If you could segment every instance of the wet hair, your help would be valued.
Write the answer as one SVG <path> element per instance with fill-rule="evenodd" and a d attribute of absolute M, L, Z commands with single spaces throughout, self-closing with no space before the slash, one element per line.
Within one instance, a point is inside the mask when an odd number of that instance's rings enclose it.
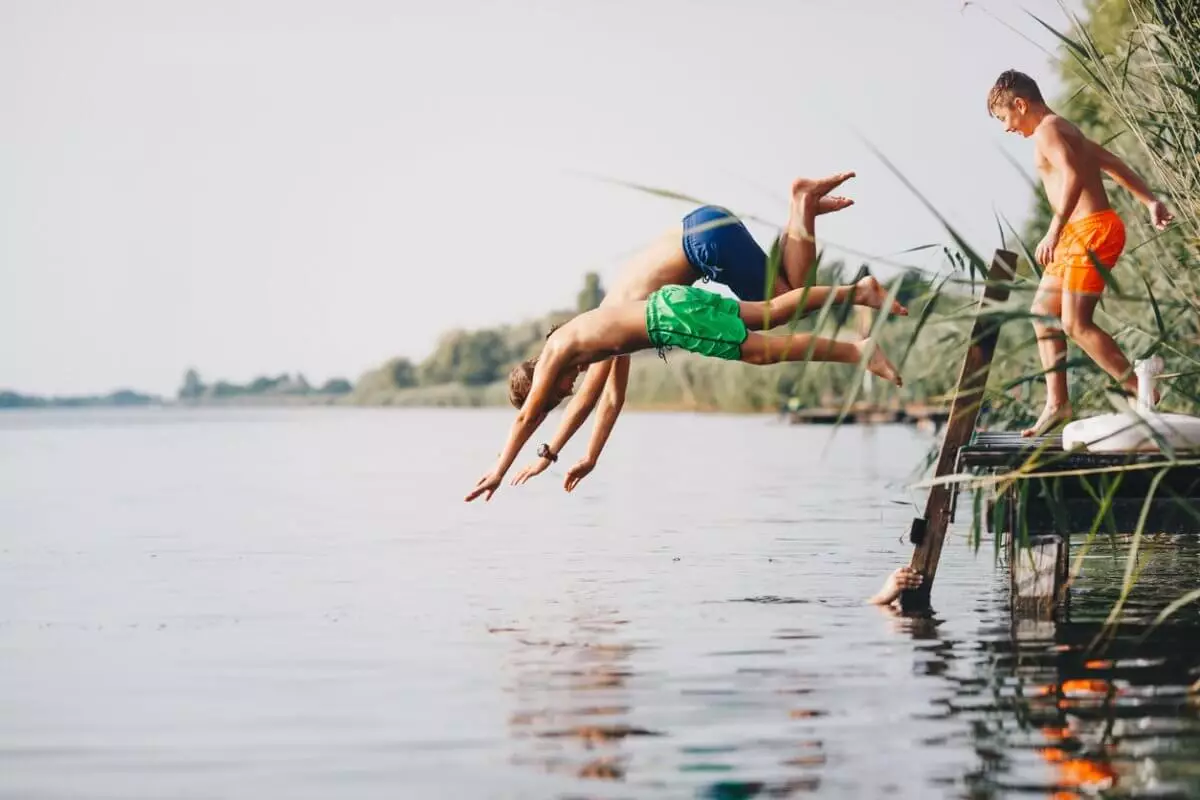
<path fill-rule="evenodd" d="M 533 377 L 538 359 L 535 357 L 522 362 L 513 367 L 509 375 L 509 401 L 518 411 L 522 408 L 532 388 Z M 567 397 L 571 395 L 571 391 L 561 391 L 557 382 L 554 387 L 550 406 L 543 411 L 551 410 L 559 405 Z"/>
<path fill-rule="evenodd" d="M 512 368 L 509 375 L 509 400 L 512 405 L 519 410 L 523 405 L 531 389 L 533 376 L 537 361 L 536 357 L 522 362 Z"/>
<path fill-rule="evenodd" d="M 1019 97 L 1029 102 L 1044 104 L 1043 97 L 1037 84 L 1031 77 L 1024 73 L 1014 70 L 1007 70 L 1000 75 L 988 93 L 987 106 L 990 115 L 997 106 L 1010 104 L 1012 100 Z"/>
<path fill-rule="evenodd" d="M 522 408 L 532 388 L 533 377 L 538 357 L 533 357 L 522 362 L 513 367 L 509 375 L 509 402 L 518 410 Z M 545 336 L 547 340 L 561 325 L 552 325 Z M 551 408 L 556 407 L 566 395 L 560 395 L 555 398 Z"/>

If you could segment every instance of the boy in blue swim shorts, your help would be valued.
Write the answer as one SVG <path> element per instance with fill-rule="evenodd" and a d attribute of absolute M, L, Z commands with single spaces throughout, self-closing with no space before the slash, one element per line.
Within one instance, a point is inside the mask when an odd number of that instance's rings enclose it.
<path fill-rule="evenodd" d="M 675 347 L 706 356 L 761 365 L 807 360 L 856 364 L 865 359 L 868 371 L 900 386 L 902 380 L 891 363 L 870 338 L 855 342 L 840 341 L 805 333 L 771 336 L 752 330 L 763 326 L 768 318 L 788 318 L 798 312 L 821 308 L 827 300 L 852 303 L 878 309 L 887 298 L 878 283 L 869 277 L 852 286 L 799 288 L 778 296 L 772 303 L 737 301 L 697 287 L 672 285 L 654 291 L 647 299 L 607 304 L 577 316 L 550 334 L 540 355 L 524 364 L 511 385 L 512 401 L 520 409 L 497 463 L 465 498 L 469 502 L 484 494 L 489 501 L 524 444 L 554 407 L 570 394 L 577 377 L 590 364 L 645 349 Z M 900 316 L 908 312 L 894 300 L 889 312 Z M 556 457 L 544 444 L 538 454 L 553 461 Z M 528 373 L 526 384 L 516 380 Z"/>
<path fill-rule="evenodd" d="M 629 261 L 614 282 L 601 305 L 644 300 L 661 287 L 712 281 L 727 286 L 740 300 L 757 302 L 805 287 L 815 258 L 815 218 L 819 215 L 839 211 L 853 205 L 853 200 L 829 193 L 854 175 L 851 171 L 819 179 L 798 178 L 791 183 L 789 222 L 779 238 L 780 256 L 778 276 L 768 276 L 768 257 L 751 236 L 745 225 L 729 211 L 717 206 L 703 206 L 685 216 L 681 227 L 667 232 Z M 547 469 L 594 408 L 598 413 L 586 455 L 567 472 L 565 487 L 569 490 L 593 469 L 623 407 L 630 363 L 627 355 L 601 360 L 590 366 L 580 388 L 567 406 L 557 432 L 547 447 L 547 456 L 538 458 L 513 479 L 517 485 Z M 775 313 L 772 320 L 787 320 L 788 316 Z M 521 365 L 514 370 L 510 380 L 518 379 Z"/>

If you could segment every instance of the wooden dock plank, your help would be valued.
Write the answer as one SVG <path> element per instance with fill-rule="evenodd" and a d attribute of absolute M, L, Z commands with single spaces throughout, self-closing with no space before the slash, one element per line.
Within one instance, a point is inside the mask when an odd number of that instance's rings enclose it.
<path fill-rule="evenodd" d="M 1009 295 L 1009 284 L 1015 276 L 1016 254 L 1009 251 L 997 250 L 993 257 L 984 291 L 979 298 L 967 348 L 950 408 L 950 413 L 934 475 L 938 477 L 952 474 L 957 466 L 960 448 L 968 443 L 977 423 L 1000 327 L 1000 318 L 986 313 L 986 306 L 1003 303 Z M 943 483 L 931 487 L 923 516 L 913 521 L 909 539 L 916 545 L 911 564 L 924 578 L 920 588 L 903 592 L 901 600 L 904 609 L 927 609 L 952 508 L 954 488 Z"/>

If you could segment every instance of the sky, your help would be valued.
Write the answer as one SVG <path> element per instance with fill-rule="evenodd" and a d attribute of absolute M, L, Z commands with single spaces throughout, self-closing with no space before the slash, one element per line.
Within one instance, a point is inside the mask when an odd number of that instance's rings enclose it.
<path fill-rule="evenodd" d="M 172 395 L 190 366 L 211 382 L 301 372 L 314 384 L 338 375 L 352 380 L 394 355 L 422 360 L 446 331 L 521 321 L 572 304 L 586 270 L 611 280 L 625 258 L 679 221 L 693 206 L 629 188 L 624 182 L 665 188 L 784 224 L 791 178 L 856 170 L 842 191 L 857 201 L 852 209 L 818 219 L 818 236 L 830 256 L 862 261 L 839 247 L 932 269 L 940 266 L 930 252 L 896 256 L 905 249 L 948 240 L 937 220 L 871 148 L 881 153 L 982 252 L 998 247 L 997 213 L 1019 226 L 1031 208 L 1031 146 L 987 117 L 985 92 L 1004 68 L 1026 70 L 1054 97 L 1053 36 L 1029 15 L 1064 23 L 1060 0 L 967 3 L 957 0 L 506 0 L 325 0 L 0 0 L 0 388 L 40 394 L 102 393 L 121 387 Z M 756 239 L 770 242 L 771 227 L 751 224 Z"/>

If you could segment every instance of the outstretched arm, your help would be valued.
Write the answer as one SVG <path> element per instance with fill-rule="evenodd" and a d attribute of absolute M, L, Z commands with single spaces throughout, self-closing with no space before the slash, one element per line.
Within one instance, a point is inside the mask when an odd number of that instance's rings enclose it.
<path fill-rule="evenodd" d="M 607 359 L 590 365 L 579 391 L 572 398 L 566 409 L 559 427 L 553 438 L 548 444 L 550 452 L 556 456 L 580 427 L 595 407 L 613 370 L 613 359 Z M 547 469 L 552 463 L 550 459 L 539 457 L 536 461 L 523 469 L 512 481 L 512 485 L 520 485 Z"/>
<path fill-rule="evenodd" d="M 1099 144 L 1090 143 L 1094 149 L 1093 155 L 1105 173 L 1148 208 L 1154 225 L 1161 231 L 1173 218 L 1163 202 L 1158 199 L 1141 177 L 1120 158 Z"/>
<path fill-rule="evenodd" d="M 1120 185 L 1144 204 L 1149 205 L 1157 199 L 1142 179 L 1120 158 L 1099 144 L 1092 143 L 1094 150 L 1093 154 L 1099 164 L 1101 169 Z"/>
<path fill-rule="evenodd" d="M 473 491 L 464 498 L 469 502 L 486 493 L 485 500 L 489 500 L 502 481 L 504 476 L 521 449 L 544 419 L 550 408 L 550 400 L 554 385 L 569 357 L 561 349 L 548 347 L 543 352 L 535 368 L 530 392 L 512 425 L 506 444 L 493 470 L 480 479 Z"/>
<path fill-rule="evenodd" d="M 623 407 L 629 375 L 630 359 L 628 355 L 612 358 L 613 365 L 604 389 L 594 428 L 589 443 L 587 455 L 569 470 L 564 481 L 564 488 L 569 492 L 573 490 L 583 478 L 593 470 Z"/>

